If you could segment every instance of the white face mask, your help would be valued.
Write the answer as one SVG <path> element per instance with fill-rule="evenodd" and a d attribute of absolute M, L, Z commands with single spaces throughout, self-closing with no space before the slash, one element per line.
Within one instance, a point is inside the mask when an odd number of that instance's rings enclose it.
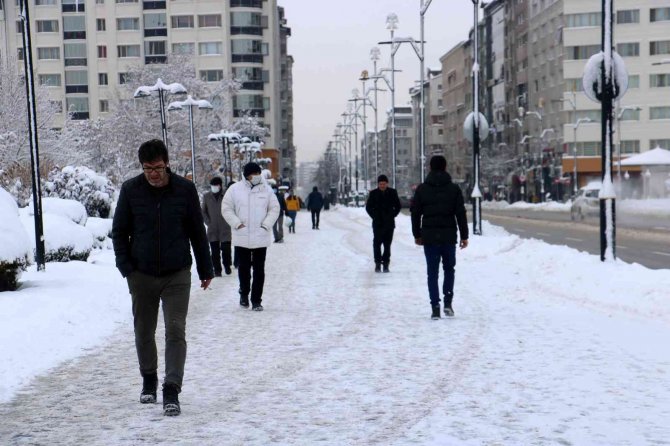
<path fill-rule="evenodd" d="M 259 175 L 253 175 L 250 180 L 251 184 L 255 186 L 261 184 L 262 180 L 262 177 Z"/>
<path fill-rule="evenodd" d="M 216 194 L 217 193 L 221 190 L 221 188 L 220 186 L 216 186 L 212 185 L 211 188 L 212 193 Z"/>

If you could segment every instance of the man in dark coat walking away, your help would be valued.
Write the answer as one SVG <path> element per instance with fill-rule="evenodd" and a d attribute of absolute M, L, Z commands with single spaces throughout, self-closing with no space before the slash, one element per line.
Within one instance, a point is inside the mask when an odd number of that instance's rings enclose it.
<path fill-rule="evenodd" d="M 286 203 L 284 197 L 283 191 L 275 185 L 273 186 L 273 190 L 278 201 L 280 206 L 280 211 L 279 216 L 273 227 L 274 243 L 283 243 L 283 232 L 284 216 L 287 211 Z"/>
<path fill-rule="evenodd" d="M 165 375 L 163 387 L 163 407 L 165 415 L 172 416 L 181 414 L 178 396 L 181 390 L 187 349 L 185 331 L 191 283 L 192 245 L 202 289 L 207 289 L 214 274 L 197 191 L 193 183 L 170 172 L 167 148 L 161 140 L 150 140 L 140 146 L 138 154 L 143 173 L 123 183 L 113 221 L 112 236 L 117 268 L 127 280 L 132 300 L 136 349 L 144 385 L 140 397 L 140 403 L 156 403 L 158 361 L 155 337 L 159 307 L 162 302 L 165 325 Z"/>
<path fill-rule="evenodd" d="M 309 195 L 307 201 L 307 208 L 311 211 L 312 223 L 312 229 L 319 229 L 320 213 L 324 205 L 324 200 L 322 194 L 318 190 L 317 186 L 313 186 L 313 190 Z"/>
<path fill-rule="evenodd" d="M 386 175 L 380 175 L 378 178 L 378 187 L 370 192 L 366 205 L 366 210 L 368 214 L 372 219 L 373 235 L 373 248 L 375 267 L 375 272 L 381 272 L 383 267 L 383 271 L 386 273 L 390 272 L 389 267 L 391 252 L 391 247 L 395 225 L 395 218 L 399 213 L 401 209 L 400 201 L 396 190 L 392 188 L 388 187 L 388 179 Z M 381 250 L 382 244 L 384 248 L 383 255 Z"/>
<path fill-rule="evenodd" d="M 231 266 L 231 228 L 221 214 L 221 206 L 224 194 L 222 179 L 217 176 L 210 179 L 210 191 L 204 194 L 203 199 L 202 210 L 204 221 L 207 226 L 207 235 L 210 245 L 215 276 L 222 277 L 222 263 L 227 276 L 232 273 Z"/>
<path fill-rule="evenodd" d="M 439 272 L 440 260 L 443 264 L 444 276 L 442 290 L 444 297 L 444 312 L 446 316 L 454 316 L 452 305 L 455 274 L 457 234 L 457 228 L 460 235 L 460 249 L 468 247 L 468 228 L 463 196 L 459 187 L 453 183 L 450 176 L 446 171 L 446 159 L 440 155 L 431 157 L 430 172 L 423 183 L 416 189 L 411 209 L 412 230 L 416 245 L 423 245 L 427 268 L 427 280 L 433 319 L 440 319 Z"/>

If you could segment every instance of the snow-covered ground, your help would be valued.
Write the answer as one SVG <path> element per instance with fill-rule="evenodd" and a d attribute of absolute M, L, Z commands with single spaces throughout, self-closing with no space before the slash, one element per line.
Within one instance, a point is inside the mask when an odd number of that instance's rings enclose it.
<path fill-rule="evenodd" d="M 629 214 L 670 217 L 670 197 L 663 199 L 642 199 L 638 200 L 630 199 L 617 201 L 617 212 L 621 212 Z M 568 201 L 564 203 L 555 201 L 540 203 L 529 203 L 520 201 L 510 204 L 506 201 L 484 201 L 481 206 L 485 209 L 489 209 L 510 210 L 517 209 L 543 211 L 562 212 L 569 212 L 572 202 Z"/>
<path fill-rule="evenodd" d="M 160 406 L 143 406 L 137 401 L 140 388 L 127 289 L 114 267 L 110 251 L 94 254 L 88 263 L 48 264 L 46 273 L 27 272 L 20 292 L 0 294 L 0 381 L 4 387 L 0 416 L 0 444 L 132 445 L 136 444 L 355 445 L 510 445 L 529 444 L 620 445 L 669 444 L 670 434 L 670 324 L 670 270 L 653 270 L 620 262 L 603 264 L 596 258 L 569 248 L 519 238 L 485 223 L 483 237 L 473 237 L 469 248 L 458 253 L 455 318 L 431 321 L 422 250 L 413 244 L 407 216 L 398 217 L 390 274 L 374 274 L 371 258 L 371 228 L 363 209 L 337 209 L 322 213 L 321 231 L 310 230 L 308 213 L 298 214 L 296 235 L 285 233 L 286 243 L 270 247 L 263 313 L 239 309 L 235 276 L 216 279 L 209 291 L 199 291 L 194 277 L 187 331 L 189 347 L 182 401 L 183 415 L 174 419 L 163 418 Z"/>

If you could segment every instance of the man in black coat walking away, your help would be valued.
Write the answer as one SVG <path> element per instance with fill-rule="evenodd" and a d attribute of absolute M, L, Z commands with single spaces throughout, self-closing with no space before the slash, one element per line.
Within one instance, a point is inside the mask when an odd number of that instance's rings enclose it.
<path fill-rule="evenodd" d="M 159 307 L 162 301 L 165 325 L 165 377 L 163 387 L 163 407 L 165 415 L 172 416 L 181 414 L 178 396 L 181 390 L 187 349 L 185 331 L 191 283 L 191 245 L 195 256 L 202 289 L 207 289 L 214 274 L 197 191 L 193 183 L 171 172 L 169 168 L 167 147 L 161 140 L 151 140 L 142 144 L 138 153 L 143 173 L 123 183 L 113 221 L 112 236 L 117 268 L 127 280 L 132 300 L 136 349 L 144 385 L 140 397 L 140 403 L 156 403 L 158 358 L 155 337 Z"/>
<path fill-rule="evenodd" d="M 391 254 L 391 247 L 395 225 L 395 218 L 399 213 L 401 209 L 400 201 L 396 190 L 392 188 L 388 187 L 388 179 L 386 175 L 380 175 L 378 178 L 378 187 L 370 192 L 366 205 L 366 210 L 368 214 L 372 219 L 373 235 L 373 249 L 375 265 L 375 272 L 381 272 L 383 267 L 383 272 L 388 273 Z M 383 255 L 381 250 L 382 244 L 384 248 Z"/>
<path fill-rule="evenodd" d="M 447 160 L 441 155 L 431 157 L 430 164 L 430 172 L 423 183 L 416 189 L 411 210 L 412 230 L 416 245 L 423 245 L 427 268 L 427 280 L 433 319 L 440 319 L 439 272 L 440 260 L 443 264 L 444 276 L 442 289 L 444 297 L 444 312 L 446 316 L 454 316 L 452 305 L 455 274 L 457 234 L 457 228 L 460 235 L 460 249 L 468 247 L 468 228 L 463 196 L 459 187 L 453 183 L 450 176 L 446 171 Z"/>
<path fill-rule="evenodd" d="M 320 214 L 321 210 L 324 205 L 324 200 L 322 194 L 318 190 L 317 186 L 313 186 L 313 190 L 308 197 L 306 207 L 311 211 L 312 223 L 312 229 L 319 230 Z"/>
<path fill-rule="evenodd" d="M 224 192 L 222 188 L 223 182 L 221 177 L 215 176 L 210 181 L 210 191 L 204 194 L 203 199 L 202 210 L 205 223 L 207 226 L 207 235 L 210 245 L 215 276 L 221 278 L 223 269 L 227 275 L 231 275 L 231 229 L 221 214 L 221 208 Z"/>

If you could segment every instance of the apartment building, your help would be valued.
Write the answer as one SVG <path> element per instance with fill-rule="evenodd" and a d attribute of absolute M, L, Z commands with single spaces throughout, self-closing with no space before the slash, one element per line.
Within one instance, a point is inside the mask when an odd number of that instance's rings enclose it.
<path fill-rule="evenodd" d="M 292 101 L 290 67 L 292 61 L 286 51 L 286 41 L 290 33 L 282 8 L 278 8 L 276 0 L 32 0 L 30 6 L 34 62 L 37 82 L 48 86 L 53 100 L 62 103 L 62 110 L 73 111 L 75 119 L 95 118 L 109 112 L 109 99 L 113 90 L 125 81 L 124 75 L 130 65 L 165 63 L 170 53 L 191 54 L 198 74 L 203 80 L 215 82 L 225 77 L 234 77 L 242 81 L 242 88 L 233 100 L 233 116 L 238 117 L 246 110 L 257 116 L 270 131 L 264 147 L 279 149 L 282 155 L 281 162 L 291 173 L 295 166 L 295 150 L 292 144 Z M 22 58 L 21 23 L 17 21 L 19 0 L 0 0 L 0 55 L 15 54 Z"/>
<path fill-rule="evenodd" d="M 426 79 L 424 83 L 425 117 L 425 153 L 426 173 L 428 170 L 428 163 L 432 155 L 444 155 L 444 130 L 443 126 L 444 110 L 442 92 L 442 80 L 441 69 L 428 69 Z M 419 86 L 410 89 L 410 95 L 413 113 L 414 113 L 414 127 L 416 128 L 414 145 L 417 149 L 418 159 L 420 159 L 421 141 L 421 120 L 420 111 L 421 91 Z"/>

